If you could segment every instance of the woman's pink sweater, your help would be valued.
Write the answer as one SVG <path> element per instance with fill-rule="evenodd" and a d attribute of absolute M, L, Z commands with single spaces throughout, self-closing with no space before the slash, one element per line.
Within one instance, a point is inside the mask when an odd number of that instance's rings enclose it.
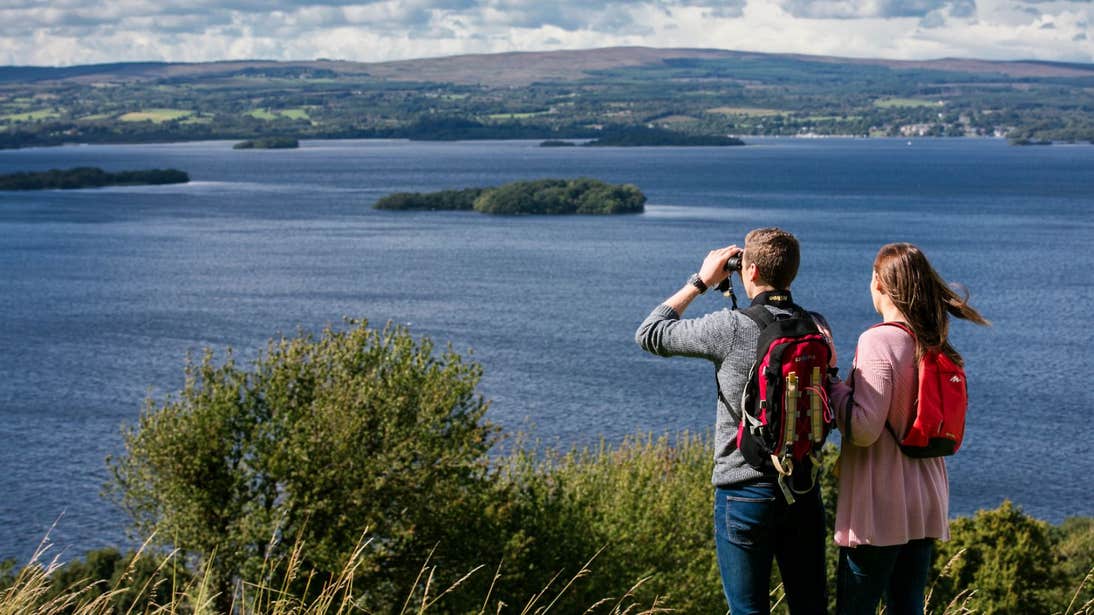
<path fill-rule="evenodd" d="M 868 328 L 859 338 L 852 375 L 854 392 L 843 382 L 832 387 L 832 399 L 842 440 L 839 468 L 839 493 L 835 526 L 835 542 L 842 546 L 854 547 L 863 544 L 882 546 L 903 544 L 915 539 L 932 538 L 948 539 L 948 478 L 943 458 L 914 459 L 903 454 L 893 436 L 884 426 L 887 419 L 899 436 L 903 434 L 912 420 L 917 382 L 915 343 L 911 336 L 896 326 Z"/>

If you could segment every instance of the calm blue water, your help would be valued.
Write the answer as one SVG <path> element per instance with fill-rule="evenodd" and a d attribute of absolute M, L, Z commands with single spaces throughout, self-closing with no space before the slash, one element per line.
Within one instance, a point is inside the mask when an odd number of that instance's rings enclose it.
<path fill-rule="evenodd" d="M 104 457 L 120 450 L 120 425 L 134 423 L 147 395 L 159 398 L 181 387 L 184 356 L 206 346 L 253 351 L 278 332 L 314 329 L 350 316 L 409 324 L 415 332 L 472 352 L 487 370 L 481 389 L 493 402 L 489 417 L 510 431 L 523 430 L 563 447 L 643 431 L 709 430 L 713 420 L 712 368 L 701 361 L 647 357 L 633 344 L 633 331 L 648 311 L 680 286 L 710 248 L 741 242 L 747 229 L 773 224 L 789 228 L 801 238 L 804 262 L 794 289 L 798 302 L 826 312 L 838 338 L 842 367 L 848 367 L 858 333 L 875 321 L 867 289 L 872 258 L 880 244 L 900 240 L 921 244 L 945 278 L 966 283 L 992 329 L 957 323 L 952 334 L 971 375 L 972 406 L 965 448 L 950 463 L 953 513 L 966 514 L 1010 498 L 1034 515 L 1055 521 L 1072 514 L 1094 515 L 1092 328 L 1088 325 L 1094 297 L 1094 146 L 1019 148 L 984 140 L 758 140 L 746 148 L 540 149 L 533 143 L 308 142 L 298 151 L 232 151 L 230 143 L 71 147 L 0 152 L 0 173 L 92 164 L 111 170 L 171 166 L 191 172 L 191 185 L 0 194 L 0 557 L 25 558 L 59 516 L 52 539 L 75 553 L 123 541 L 125 519 L 98 495 L 106 476 Z M 384 193 L 497 184 L 517 179 L 579 175 L 638 184 L 651 199 L 646 214 L 626 217 L 496 218 L 470 213 L 374 212 L 371 204 Z M 689 316 L 723 308 L 725 301 L 712 293 L 693 303 Z"/>

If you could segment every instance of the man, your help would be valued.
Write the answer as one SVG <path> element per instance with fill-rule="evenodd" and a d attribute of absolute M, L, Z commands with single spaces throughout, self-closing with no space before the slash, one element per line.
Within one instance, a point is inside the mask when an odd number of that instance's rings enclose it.
<path fill-rule="evenodd" d="M 728 259 L 740 255 L 742 284 L 753 305 L 763 304 L 774 315 L 787 314 L 792 304 L 790 286 L 799 268 L 799 245 L 794 235 L 777 228 L 760 228 L 747 233 L 744 250 L 734 245 L 709 252 L 698 272 L 678 291 L 651 312 L 636 332 L 636 341 L 645 351 L 662 356 L 700 357 L 715 363 L 718 390 L 713 479 L 715 490 L 715 528 L 716 550 L 724 591 L 732 615 L 769 614 L 769 581 L 773 558 L 778 563 L 791 614 L 827 612 L 824 551 L 825 529 L 823 508 L 818 485 L 789 504 L 777 483 L 777 474 L 750 467 L 737 448 L 737 432 L 741 419 L 741 398 L 756 355 L 760 326 L 739 311 L 722 310 L 697 318 L 680 320 L 691 301 L 732 274 L 724 270 Z"/>

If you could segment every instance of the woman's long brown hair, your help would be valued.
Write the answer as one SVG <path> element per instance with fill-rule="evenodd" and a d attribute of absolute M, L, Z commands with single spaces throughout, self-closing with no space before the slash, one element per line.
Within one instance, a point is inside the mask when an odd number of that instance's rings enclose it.
<path fill-rule="evenodd" d="M 964 362 L 948 340 L 948 315 L 983 325 L 991 324 L 978 311 L 969 305 L 967 291 L 961 297 L 937 273 L 919 248 L 909 243 L 891 243 L 882 247 L 875 258 L 874 269 L 883 291 L 906 318 L 917 339 L 917 359 L 929 349 L 938 348 L 960 365 Z"/>

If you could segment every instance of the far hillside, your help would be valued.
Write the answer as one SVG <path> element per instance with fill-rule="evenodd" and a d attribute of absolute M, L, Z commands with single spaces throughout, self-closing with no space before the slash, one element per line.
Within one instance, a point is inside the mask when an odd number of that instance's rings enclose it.
<path fill-rule="evenodd" d="M 202 63 L 130 63 L 67 67 L 0 67 L 0 147 L 85 143 L 285 138 L 349 138 L 590 140 L 635 129 L 665 130 L 686 139 L 721 139 L 751 135 L 811 135 L 893 136 L 902 138 L 996 136 L 1022 143 L 1094 140 L 1094 64 L 947 59 L 917 62 L 710 50 L 625 47 L 589 50 L 471 55 L 377 63 L 320 60 L 301 62 L 241 61 Z"/>

